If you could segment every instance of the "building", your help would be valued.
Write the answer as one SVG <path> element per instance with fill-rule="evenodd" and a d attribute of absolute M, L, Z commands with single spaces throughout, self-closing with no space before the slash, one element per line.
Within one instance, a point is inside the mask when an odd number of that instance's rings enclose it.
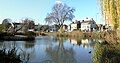
<path fill-rule="evenodd" d="M 93 18 L 90 19 L 86 18 L 86 20 L 82 20 L 81 25 L 81 31 L 92 31 L 96 29 L 97 27 L 96 23 L 93 19 Z"/>
<path fill-rule="evenodd" d="M 63 25 L 62 29 L 63 27 L 63 30 L 68 31 L 68 26 L 67 25 Z"/>
<path fill-rule="evenodd" d="M 76 21 L 71 23 L 70 25 L 70 29 L 71 31 L 78 30 L 81 28 L 81 24 L 79 20 L 78 22 L 76 19 Z"/>
<path fill-rule="evenodd" d="M 23 26 L 22 23 L 16 23 L 14 22 L 13 24 L 15 28 L 16 31 L 19 32 L 23 32 L 22 29 Z"/>
<path fill-rule="evenodd" d="M 55 24 L 48 27 L 50 27 L 50 32 L 57 32 L 59 29 L 59 25 Z"/>

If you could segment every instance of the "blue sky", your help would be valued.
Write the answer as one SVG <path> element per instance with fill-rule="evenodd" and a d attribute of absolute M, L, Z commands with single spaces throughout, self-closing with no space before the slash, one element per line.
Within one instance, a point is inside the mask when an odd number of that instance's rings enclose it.
<path fill-rule="evenodd" d="M 50 13 L 52 8 L 56 1 L 57 0 L 0 0 L 0 23 L 4 20 L 2 19 L 8 18 L 12 19 L 13 23 L 15 21 L 20 22 L 21 20 L 22 19 L 28 17 L 26 18 L 31 18 L 36 21 L 34 22 L 36 23 L 45 24 L 44 18 L 46 17 L 47 13 Z M 90 18 L 94 18 L 94 20 L 97 20 L 97 23 L 101 23 L 103 22 L 99 20 L 101 20 L 100 10 L 98 6 L 99 6 L 98 2 L 97 1 L 99 0 L 62 0 L 62 3 L 66 3 L 67 5 L 76 9 L 75 13 L 74 11 L 75 18 L 72 20 L 81 20 L 87 17 Z"/>

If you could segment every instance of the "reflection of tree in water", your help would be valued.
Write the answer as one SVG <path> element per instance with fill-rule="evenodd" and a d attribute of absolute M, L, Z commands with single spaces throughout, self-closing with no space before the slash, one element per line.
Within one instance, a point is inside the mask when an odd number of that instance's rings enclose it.
<path fill-rule="evenodd" d="M 115 46 L 107 44 L 100 43 L 102 44 L 98 43 L 96 44 L 95 44 L 93 56 L 93 62 L 96 63 L 120 63 L 120 46 L 119 48 L 120 44 Z"/>
<path fill-rule="evenodd" d="M 3 48 L 3 42 L 0 42 L 0 49 Z"/>
<path fill-rule="evenodd" d="M 26 41 L 25 44 L 25 48 L 33 48 L 35 44 L 35 41 Z"/>
<path fill-rule="evenodd" d="M 35 42 L 36 41 L 25 41 L 24 45 L 24 49 L 20 49 L 22 50 L 19 52 L 24 63 L 26 62 L 30 62 L 28 61 L 30 60 L 34 57 L 34 53 L 35 49 L 34 50 Z"/>
<path fill-rule="evenodd" d="M 27 50 L 21 50 L 19 53 L 21 58 L 23 62 L 24 63 L 28 63 L 30 59 L 34 56 L 34 49 L 29 51 Z"/>
<path fill-rule="evenodd" d="M 76 63 L 76 60 L 74 58 L 74 54 L 75 54 L 72 48 L 67 49 L 65 48 L 64 47 L 64 42 L 65 38 L 61 37 L 59 37 L 58 39 L 57 37 L 59 44 L 57 45 L 54 46 L 56 47 L 51 46 L 47 47 L 46 50 L 46 51 L 51 58 L 52 59 L 48 62 L 55 63 Z M 43 60 L 43 62 L 44 62 L 44 61 Z"/>
<path fill-rule="evenodd" d="M 0 46 L 0 50 L 5 49 L 8 51 L 10 51 L 14 49 L 15 48 L 17 54 L 20 55 L 20 60 L 24 61 L 22 62 L 24 63 L 28 62 L 32 57 L 33 56 L 35 56 L 33 54 L 34 50 L 33 45 L 34 47 L 33 43 L 32 46 L 30 43 L 30 46 L 26 48 L 27 47 L 19 47 L 21 46 L 26 43 L 20 44 L 18 43 L 20 42 L 14 41 L 8 41 L 10 42 L 6 42 L 0 43 L 1 45 Z M 27 49 L 30 48 L 32 49 Z M 28 44 L 27 43 L 27 45 L 28 45 Z"/>

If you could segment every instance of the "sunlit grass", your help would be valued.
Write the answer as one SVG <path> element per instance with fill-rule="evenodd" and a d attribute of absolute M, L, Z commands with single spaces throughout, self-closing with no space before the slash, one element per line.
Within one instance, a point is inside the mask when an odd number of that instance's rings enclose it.
<path fill-rule="evenodd" d="M 94 48 L 93 58 L 93 62 L 96 63 L 119 63 L 120 62 L 119 58 L 120 60 L 120 46 L 119 48 L 120 44 L 116 45 L 117 46 L 106 44 L 102 45 L 104 44 L 97 43 Z"/>

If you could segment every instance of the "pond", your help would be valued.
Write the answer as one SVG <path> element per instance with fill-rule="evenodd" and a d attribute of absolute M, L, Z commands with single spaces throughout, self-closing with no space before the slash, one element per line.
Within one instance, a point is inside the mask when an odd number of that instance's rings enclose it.
<path fill-rule="evenodd" d="M 34 38 L 37 40 L 33 41 L 8 41 L 0 42 L 0 49 L 5 48 L 7 49 L 11 49 L 13 47 L 17 47 L 15 48 L 19 51 L 16 53 L 21 54 L 21 60 L 22 58 L 23 62 L 34 63 L 93 63 L 92 56 L 92 54 L 94 51 L 95 40 L 93 39 L 74 39 L 59 37 L 56 38 L 51 36 L 52 37 L 48 36 L 40 37 L 42 36 Z"/>

